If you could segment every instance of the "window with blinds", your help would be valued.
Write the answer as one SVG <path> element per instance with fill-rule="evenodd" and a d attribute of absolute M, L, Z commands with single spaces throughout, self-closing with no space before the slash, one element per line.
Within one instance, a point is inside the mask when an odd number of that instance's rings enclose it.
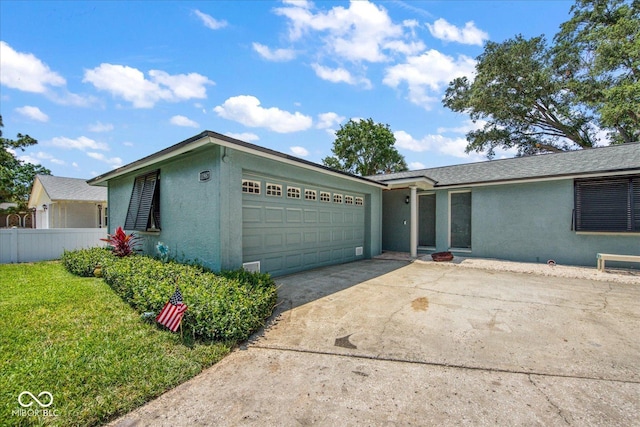
<path fill-rule="evenodd" d="M 640 232 L 640 176 L 614 178 L 575 180 L 574 186 L 575 208 L 575 231 L 614 232 Z"/>
<path fill-rule="evenodd" d="M 124 228 L 127 230 L 136 230 L 140 231 L 155 230 L 160 230 L 160 171 L 158 170 L 146 174 L 138 176 L 134 179 L 134 184 L 126 217 Z"/>

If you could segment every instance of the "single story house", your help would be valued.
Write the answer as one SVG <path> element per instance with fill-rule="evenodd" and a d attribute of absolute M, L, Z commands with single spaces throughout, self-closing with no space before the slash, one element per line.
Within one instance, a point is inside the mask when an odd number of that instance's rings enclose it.
<path fill-rule="evenodd" d="M 337 171 L 324 166 L 209 131 L 205 132 L 177 144 L 88 181 L 92 185 L 108 186 L 110 232 L 118 226 L 142 236 L 144 252 L 153 256 L 160 241 L 169 247 L 170 255 L 180 260 L 195 261 L 215 270 L 243 267 L 270 273 L 275 276 L 326 265 L 373 257 L 382 251 L 382 192 L 386 185 L 373 180 Z"/>
<path fill-rule="evenodd" d="M 450 251 L 458 255 L 530 262 L 546 262 L 550 259 L 562 264 L 595 266 L 597 253 L 640 255 L 640 144 L 636 143 L 559 153 L 497 160 L 373 176 L 368 178 L 389 186 L 383 194 L 382 250 L 410 252 L 415 257 L 419 251 L 429 252 Z"/>
<path fill-rule="evenodd" d="M 106 188 L 91 186 L 83 179 L 53 176 L 49 175 L 36 175 L 32 188 L 28 204 L 29 209 L 35 210 L 35 221 L 37 229 L 62 228 L 101 228 L 107 226 L 108 213 L 107 192 Z"/>
<path fill-rule="evenodd" d="M 597 252 L 640 255 L 640 143 L 553 154 L 498 160 L 366 177 L 356 176 L 210 131 L 206 131 L 170 147 L 88 181 L 91 185 L 108 186 L 110 231 L 119 226 L 143 236 L 143 252 L 155 255 L 157 243 L 164 242 L 175 259 L 196 261 L 215 270 L 245 267 L 277 276 L 326 265 L 373 257 L 385 250 L 407 252 L 415 257 L 421 252 L 451 251 L 458 255 L 544 263 L 551 259 L 562 264 L 595 266 Z"/>

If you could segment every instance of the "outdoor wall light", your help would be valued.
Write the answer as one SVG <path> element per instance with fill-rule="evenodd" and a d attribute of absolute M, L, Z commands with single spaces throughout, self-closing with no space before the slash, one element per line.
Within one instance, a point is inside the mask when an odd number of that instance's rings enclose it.
<path fill-rule="evenodd" d="M 46 206 L 48 205 L 44 204 L 42 206 L 44 211 L 46 211 L 48 207 Z"/>
<path fill-rule="evenodd" d="M 406 196 L 405 201 L 406 204 L 409 204 L 410 202 L 410 196 Z"/>

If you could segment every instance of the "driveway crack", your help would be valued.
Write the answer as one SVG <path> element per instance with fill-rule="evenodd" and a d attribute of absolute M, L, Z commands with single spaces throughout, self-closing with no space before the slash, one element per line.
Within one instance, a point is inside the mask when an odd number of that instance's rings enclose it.
<path fill-rule="evenodd" d="M 559 405 L 552 401 L 550 396 L 534 381 L 532 374 L 527 375 L 529 381 L 536 390 L 542 395 L 543 395 L 548 404 L 552 406 L 560 417 L 561 417 L 566 425 L 572 425 L 570 421 L 567 417 L 564 412 L 559 406 Z"/>

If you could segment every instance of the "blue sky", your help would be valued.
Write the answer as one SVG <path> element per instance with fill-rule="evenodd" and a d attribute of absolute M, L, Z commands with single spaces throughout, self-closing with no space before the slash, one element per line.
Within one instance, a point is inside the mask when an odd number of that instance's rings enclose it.
<path fill-rule="evenodd" d="M 465 134 L 473 125 L 468 118 L 445 109 L 440 102 L 449 81 L 461 75 L 473 76 L 475 60 L 487 40 L 499 42 L 519 34 L 529 37 L 545 34 L 550 41 L 561 23 L 568 20 L 572 1 L 278 1 L 64 1 L 1 1 L 0 8 L 0 112 L 4 120 L 3 136 L 13 138 L 19 131 L 38 139 L 39 144 L 17 154 L 21 159 L 46 166 L 55 175 L 88 179 L 209 130 L 317 162 L 331 153 L 335 130 L 350 119 L 367 118 L 389 125 L 396 137 L 396 146 L 412 169 L 484 160 L 482 154 L 464 154 Z M 511 157 L 513 152 L 498 152 L 497 157 Z"/>

